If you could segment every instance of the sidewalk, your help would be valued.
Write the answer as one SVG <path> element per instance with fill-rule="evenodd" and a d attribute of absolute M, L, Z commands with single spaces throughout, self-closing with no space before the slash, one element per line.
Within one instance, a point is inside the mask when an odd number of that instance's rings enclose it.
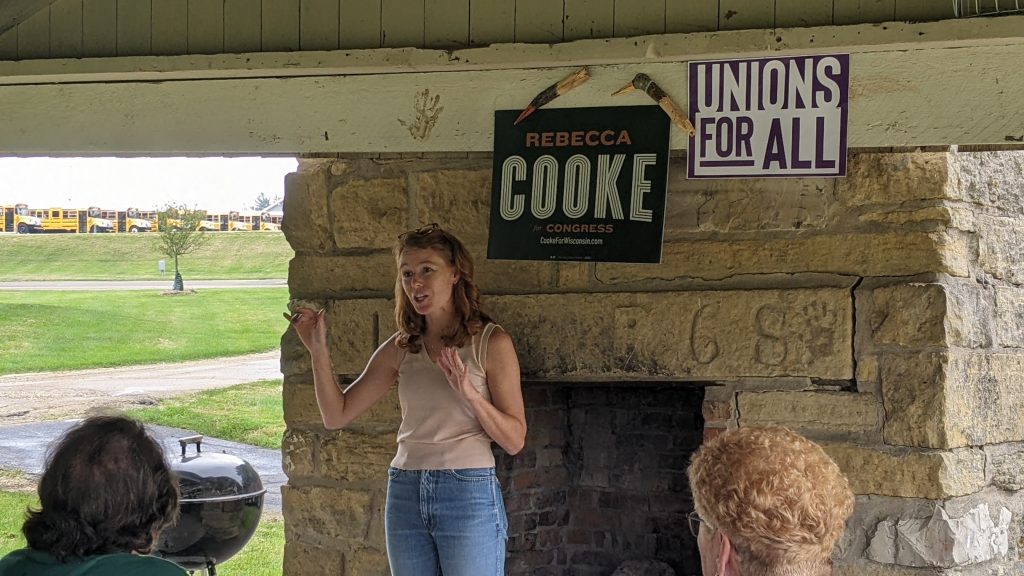
<path fill-rule="evenodd" d="M 169 278 L 165 280 L 145 281 L 20 281 L 0 282 L 0 290 L 24 291 L 31 290 L 55 290 L 59 291 L 78 290 L 171 290 L 173 278 Z M 220 280 L 186 280 L 183 285 L 187 289 L 237 288 L 270 288 L 287 287 L 287 279 Z"/>
<path fill-rule="evenodd" d="M 278 349 L 267 353 L 189 362 L 95 369 L 69 372 L 52 372 L 0 376 L 0 469 L 20 470 L 33 475 L 42 473 L 47 445 L 93 408 L 103 406 L 136 406 L 156 403 L 157 399 L 191 392 L 225 387 L 255 381 L 281 378 Z M 229 453 L 248 461 L 259 473 L 268 492 L 263 510 L 280 512 L 280 487 L 286 480 L 282 467 L 280 452 L 209 437 L 203 440 L 204 451 Z M 179 437 L 194 435 L 195 432 L 159 426 L 149 426 L 155 436 L 163 442 L 169 461 L 180 457 Z"/>
<path fill-rule="evenodd" d="M 30 423 L 11 426 L 0 426 L 0 469 L 19 470 L 34 475 L 41 474 L 44 467 L 46 451 L 49 444 L 79 420 L 66 420 Z M 280 513 L 281 508 L 281 487 L 287 480 L 282 467 L 281 453 L 276 450 L 261 448 L 205 436 L 202 443 L 204 453 L 226 453 L 243 459 L 255 468 L 260 477 L 267 492 L 264 501 L 264 512 Z M 181 452 L 178 438 L 194 435 L 193 431 L 161 426 L 149 425 L 148 429 L 164 446 L 165 453 L 169 462 L 180 460 Z M 188 452 L 190 456 L 194 455 L 194 447 L 190 447 Z"/>

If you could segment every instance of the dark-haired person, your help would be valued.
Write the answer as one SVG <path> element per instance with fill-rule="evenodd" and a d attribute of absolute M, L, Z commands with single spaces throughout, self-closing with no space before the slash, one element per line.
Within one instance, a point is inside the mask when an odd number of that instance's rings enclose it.
<path fill-rule="evenodd" d="M 360 377 L 342 393 L 330 361 L 323 310 L 298 309 L 292 324 L 311 356 L 317 401 L 326 428 L 341 429 L 379 401 L 397 380 L 402 413 L 397 452 L 390 466 L 385 518 L 388 558 L 393 576 L 501 576 L 504 572 L 507 520 L 499 484 L 495 476 L 492 440 L 512 455 L 522 450 L 526 429 L 518 360 L 511 338 L 481 309 L 470 255 L 460 241 L 449 232 L 433 225 L 401 234 L 394 250 L 398 271 L 395 290 L 397 332 L 375 351 Z"/>
<path fill-rule="evenodd" d="M 183 576 L 187 573 L 174 563 L 148 555 L 161 529 L 173 523 L 178 513 L 178 486 L 158 443 L 150 437 L 140 423 L 124 417 L 104 416 L 88 418 L 67 431 L 51 449 L 38 489 L 40 509 L 30 509 L 22 529 L 29 547 L 10 553 L 0 560 L 0 576 Z"/>
<path fill-rule="evenodd" d="M 741 427 L 723 433 L 704 445 L 695 453 L 688 471 L 696 511 L 690 515 L 690 527 L 697 538 L 703 576 L 830 576 L 832 572 L 831 554 L 853 509 L 854 498 L 845 476 L 821 447 L 784 427 Z"/>

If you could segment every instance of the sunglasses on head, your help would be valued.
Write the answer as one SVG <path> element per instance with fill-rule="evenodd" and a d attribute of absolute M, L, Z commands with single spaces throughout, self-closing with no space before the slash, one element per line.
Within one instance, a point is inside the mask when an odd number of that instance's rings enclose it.
<path fill-rule="evenodd" d="M 427 225 L 401 233 L 398 237 L 399 241 L 403 241 L 411 236 L 428 236 L 436 232 L 440 232 L 441 230 L 440 226 L 436 223 L 432 223 Z"/>

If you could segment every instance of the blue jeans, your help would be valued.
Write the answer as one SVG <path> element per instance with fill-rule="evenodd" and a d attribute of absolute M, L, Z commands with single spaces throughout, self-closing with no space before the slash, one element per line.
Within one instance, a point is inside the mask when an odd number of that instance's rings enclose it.
<path fill-rule="evenodd" d="M 388 556 L 392 576 L 500 576 L 504 574 L 505 550 L 508 524 L 500 487 L 493 468 L 479 468 L 452 470 L 404 470 L 389 468 L 388 490 L 385 511 L 385 526 Z"/>

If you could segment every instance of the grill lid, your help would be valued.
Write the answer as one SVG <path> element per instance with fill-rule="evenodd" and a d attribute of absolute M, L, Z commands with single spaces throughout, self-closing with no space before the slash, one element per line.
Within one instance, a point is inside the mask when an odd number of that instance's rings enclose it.
<path fill-rule="evenodd" d="M 178 439 L 181 446 L 181 459 L 170 463 L 171 467 L 178 476 L 182 503 L 232 501 L 258 496 L 266 492 L 257 471 L 246 461 L 235 456 L 223 453 L 201 453 L 202 434 Z M 188 444 L 195 444 L 196 452 L 193 456 L 185 456 Z"/>

